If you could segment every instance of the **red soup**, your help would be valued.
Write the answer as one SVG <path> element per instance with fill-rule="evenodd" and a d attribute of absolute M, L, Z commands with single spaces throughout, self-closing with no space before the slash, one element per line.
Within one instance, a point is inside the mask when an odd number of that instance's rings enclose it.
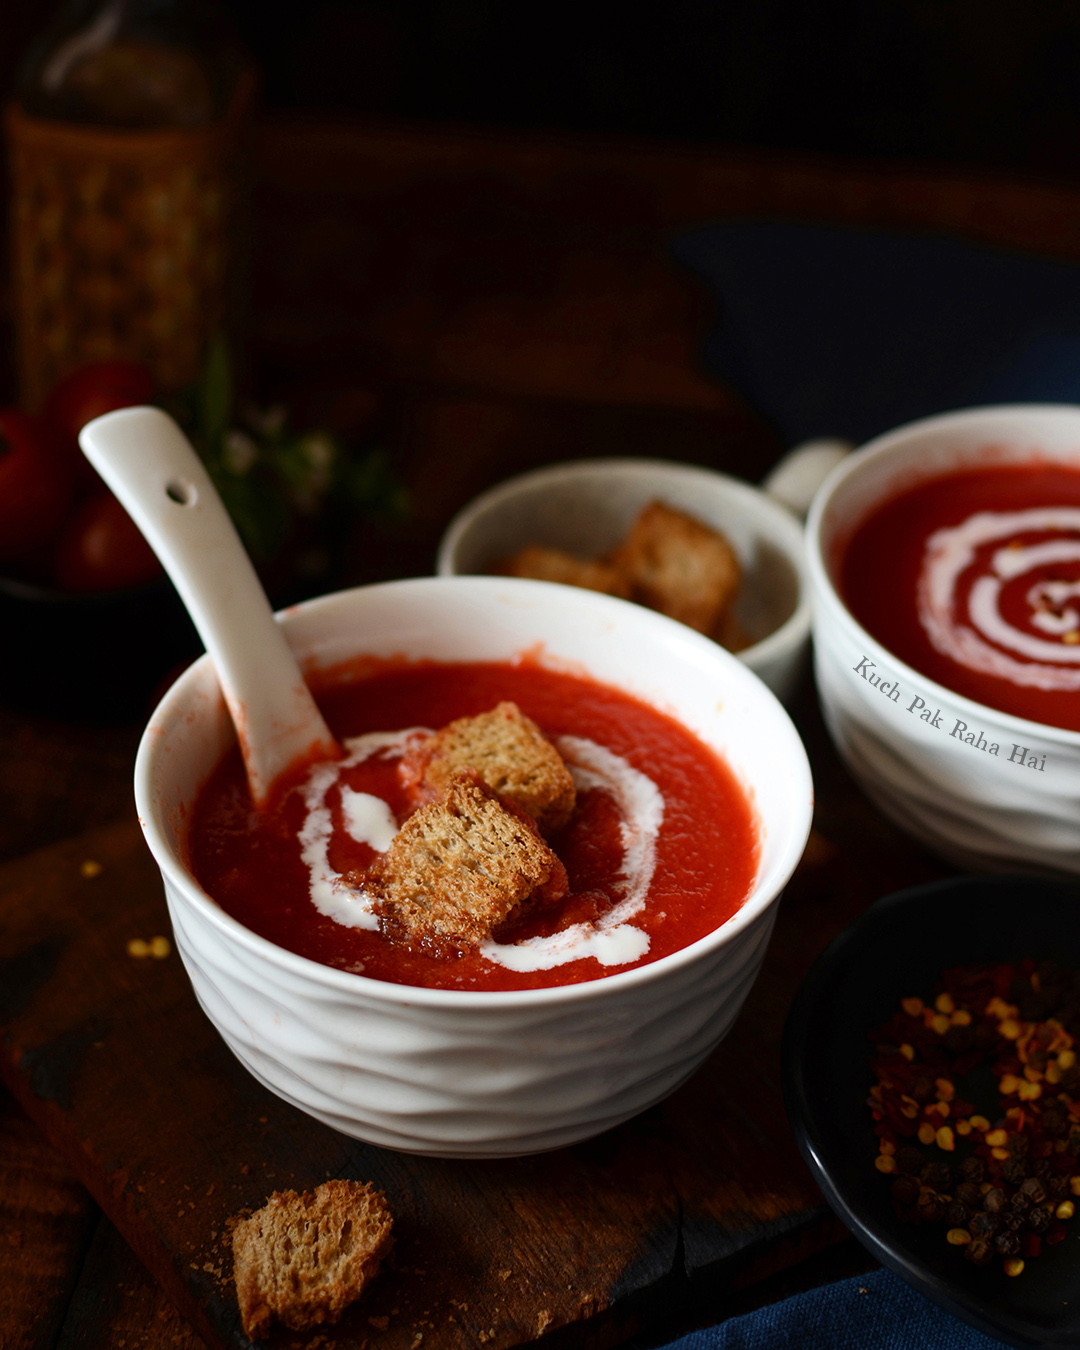
<path fill-rule="evenodd" d="M 449 665 L 421 663 L 384 667 L 368 677 L 316 691 L 325 716 L 349 754 L 342 765 L 319 766 L 299 776 L 272 811 L 257 814 L 250 801 L 238 751 L 227 756 L 199 795 L 189 836 L 190 866 L 204 889 L 242 924 L 278 945 L 321 963 L 395 983 L 472 990 L 522 989 L 582 982 L 654 961 L 705 936 L 737 911 L 754 887 L 760 855 L 756 815 L 727 765 L 674 719 L 610 687 L 533 665 Z M 455 957 L 436 957 L 389 940 L 344 874 L 369 866 L 413 806 L 397 770 L 411 736 L 487 710 L 510 699 L 551 738 L 573 772 L 578 790 L 574 815 L 548 842 L 566 866 L 570 885 L 565 899 L 526 916 L 482 946 Z"/>
<path fill-rule="evenodd" d="M 852 614 L 883 646 L 921 673 L 960 694 L 1007 713 L 1072 730 L 1080 730 L 1080 472 L 1057 464 L 1032 463 L 967 470 L 925 481 L 883 503 L 858 525 L 839 559 L 839 589 Z"/>

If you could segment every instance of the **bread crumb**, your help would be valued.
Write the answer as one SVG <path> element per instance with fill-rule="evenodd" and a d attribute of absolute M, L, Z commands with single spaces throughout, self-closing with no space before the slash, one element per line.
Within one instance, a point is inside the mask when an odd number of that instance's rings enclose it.
<path fill-rule="evenodd" d="M 643 508 L 622 544 L 615 551 L 610 560 L 628 578 L 634 599 L 707 635 L 715 631 L 734 598 L 741 580 L 739 563 L 727 539 L 695 518 L 655 500 Z"/>
<path fill-rule="evenodd" d="M 252 1339 L 265 1338 L 275 1317 L 291 1330 L 304 1331 L 338 1320 L 346 1307 L 358 1298 L 374 1277 L 392 1244 L 392 1220 L 383 1195 L 367 1183 L 331 1180 L 302 1195 L 294 1191 L 274 1192 L 263 1208 L 236 1223 L 233 1234 L 236 1291 L 245 1333 Z"/>
<path fill-rule="evenodd" d="M 359 880 L 378 897 L 374 907 L 388 936 L 423 947 L 435 954 L 479 945 L 523 903 L 557 899 L 565 894 L 568 884 L 565 868 L 525 813 L 501 801 L 472 771 L 453 776 L 444 798 L 417 810 L 404 824 L 381 861 Z"/>
<path fill-rule="evenodd" d="M 546 581 L 574 586 L 629 599 L 630 587 L 627 578 L 614 566 L 601 560 L 582 560 L 560 549 L 531 545 L 497 564 L 493 570 L 494 574 Z"/>
<path fill-rule="evenodd" d="M 558 829 L 568 821 L 576 803 L 576 790 L 569 770 L 556 749 L 533 720 L 526 716 L 513 701 L 503 701 L 487 712 L 455 720 L 408 752 L 402 762 L 401 775 L 407 786 L 418 787 L 429 801 L 445 794 L 454 775 L 470 768 L 503 799 L 513 801 L 532 817 L 543 834 Z"/>

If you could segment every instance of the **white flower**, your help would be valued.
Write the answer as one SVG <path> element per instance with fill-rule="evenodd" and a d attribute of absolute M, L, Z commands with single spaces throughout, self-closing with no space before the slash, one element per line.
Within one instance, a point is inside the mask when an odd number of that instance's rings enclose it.
<path fill-rule="evenodd" d="M 243 431 L 235 429 L 227 433 L 224 439 L 222 456 L 224 466 L 228 472 L 237 477 L 244 477 L 258 459 L 258 448 L 253 438 Z"/>

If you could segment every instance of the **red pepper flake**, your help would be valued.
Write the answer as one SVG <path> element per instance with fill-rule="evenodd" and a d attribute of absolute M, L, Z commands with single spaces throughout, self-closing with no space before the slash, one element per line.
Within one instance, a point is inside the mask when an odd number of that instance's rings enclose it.
<path fill-rule="evenodd" d="M 1007 1274 L 1016 1275 L 1048 1245 L 1061 1243 L 1074 1207 L 1070 1197 L 1080 1194 L 1080 1070 L 1075 1049 L 1080 1042 L 1080 978 L 1050 962 L 945 969 L 931 998 L 907 997 L 887 1023 L 874 1034 L 871 1064 L 876 1078 L 868 1099 L 880 1148 L 877 1169 L 886 1173 L 897 1215 L 905 1222 L 943 1223 L 948 1243 L 975 1265 L 1001 1259 Z M 998 1083 L 998 1101 L 974 1100 L 979 1080 L 963 1081 L 985 1064 Z"/>

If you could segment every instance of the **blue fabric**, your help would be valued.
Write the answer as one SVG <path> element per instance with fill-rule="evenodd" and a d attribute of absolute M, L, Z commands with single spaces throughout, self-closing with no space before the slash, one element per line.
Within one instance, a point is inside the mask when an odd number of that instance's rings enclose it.
<path fill-rule="evenodd" d="M 1008 402 L 1080 402 L 1080 267 L 941 237 L 772 222 L 705 226 L 683 233 L 671 243 L 675 258 L 705 281 L 720 301 L 721 317 L 703 352 L 707 369 L 740 391 L 790 444 L 818 435 L 845 437 L 857 443 L 915 418 L 964 406 Z"/>
<path fill-rule="evenodd" d="M 696 1331 L 671 1343 L 665 1350 L 812 1350 L 1008 1350 L 1002 1343 L 965 1324 L 933 1304 L 888 1271 L 883 1269 L 807 1292 L 711 1328 Z"/>

